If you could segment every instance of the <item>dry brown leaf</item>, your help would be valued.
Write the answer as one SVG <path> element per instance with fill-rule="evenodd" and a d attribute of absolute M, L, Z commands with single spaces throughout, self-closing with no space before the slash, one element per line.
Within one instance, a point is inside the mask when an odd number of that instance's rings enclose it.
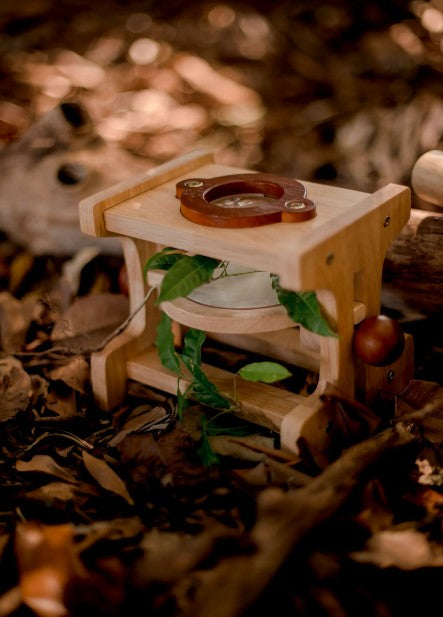
<path fill-rule="evenodd" d="M 181 484 L 193 483 L 201 478 L 202 467 L 196 458 L 194 441 L 181 423 L 177 423 L 173 430 L 162 433 L 154 439 L 152 433 L 142 434 L 130 434 L 121 442 L 117 445 L 122 461 L 127 467 L 132 479 L 136 482 L 144 485 L 154 478 L 163 478 L 167 477 L 174 482 L 176 480 Z"/>
<path fill-rule="evenodd" d="M 267 456 L 254 467 L 249 469 L 238 469 L 234 470 L 235 475 L 242 479 L 245 482 L 253 486 L 265 488 L 271 485 L 281 485 L 290 489 L 299 488 L 308 484 L 313 478 L 296 469 L 288 465 L 275 460 Z"/>
<path fill-rule="evenodd" d="M 366 485 L 362 493 L 362 499 L 361 510 L 355 518 L 358 523 L 369 529 L 371 533 L 377 533 L 383 530 L 389 529 L 393 525 L 394 514 L 389 505 L 383 485 L 378 478 L 373 478 Z"/>
<path fill-rule="evenodd" d="M 103 488 L 120 496 L 127 501 L 130 505 L 134 505 L 134 502 L 129 494 L 125 485 L 121 478 L 116 474 L 106 462 L 91 455 L 84 450 L 82 453 L 83 461 L 88 471 L 91 475 Z"/>
<path fill-rule="evenodd" d="M 56 368 L 48 373 L 48 377 L 52 380 L 60 380 L 73 389 L 81 393 L 85 393 L 87 383 L 90 377 L 90 370 L 88 362 L 80 356 L 77 356 L 72 359 L 66 364 Z"/>
<path fill-rule="evenodd" d="M 77 414 L 77 402 L 74 390 L 67 393 L 61 394 L 52 389 L 48 393 L 46 401 L 46 407 L 60 416 L 66 419 L 71 418 Z"/>
<path fill-rule="evenodd" d="M 40 397 L 46 399 L 48 391 L 49 383 L 48 381 L 39 375 L 35 374 L 36 375 L 31 375 L 31 379 L 32 393 L 31 399 L 32 405 L 36 405 Z"/>
<path fill-rule="evenodd" d="M 251 435 L 237 438 L 227 435 L 209 436 L 209 441 L 214 451 L 219 455 L 233 457 L 241 460 L 257 462 L 263 460 L 265 457 L 264 449 L 267 452 L 271 450 L 274 442 L 273 438 L 257 435 Z"/>
<path fill-rule="evenodd" d="M 146 432 L 154 427 L 159 429 L 166 428 L 165 422 L 161 423 L 161 419 L 166 421 L 167 412 L 163 407 L 157 406 L 153 408 L 149 405 L 143 405 L 138 407 L 132 412 L 131 416 L 125 424 L 122 429 L 109 443 L 112 448 L 123 440 L 128 434 L 139 432 Z"/>
<path fill-rule="evenodd" d="M 74 500 L 76 495 L 76 489 L 72 484 L 68 484 L 64 482 L 52 482 L 42 486 L 32 491 L 26 492 L 26 498 L 38 500 L 59 500 L 65 502 Z"/>
<path fill-rule="evenodd" d="M 31 394 L 31 378 L 22 367 L 21 363 L 16 359 L 11 356 L 8 356 L 0 359 L 0 422 L 4 422 L 14 418 L 19 411 L 25 410 L 28 406 Z"/>
<path fill-rule="evenodd" d="M 84 537 L 77 544 L 78 551 L 80 553 L 86 550 L 97 542 L 102 540 L 117 541 L 124 539 L 131 539 L 137 537 L 145 530 L 145 526 L 138 516 L 126 518 L 115 518 L 111 520 L 93 522 L 89 525 L 82 526 L 76 528 L 76 534 Z"/>
<path fill-rule="evenodd" d="M 127 296 L 119 294 L 106 294 L 93 294 L 76 299 L 70 307 L 61 315 L 52 332 L 51 340 L 59 342 L 66 340 L 70 347 L 89 348 L 101 343 L 104 339 L 108 335 L 127 318 L 129 305 Z"/>
<path fill-rule="evenodd" d="M 427 567 L 443 567 L 443 550 L 441 546 L 429 541 L 424 534 L 413 529 L 403 529 L 399 530 L 391 529 L 375 533 L 367 542 L 366 550 L 352 553 L 351 557 L 355 560 L 362 563 L 370 563 L 382 568 L 395 567 L 405 570 L 412 570 Z"/>
<path fill-rule="evenodd" d="M 33 457 L 28 461 L 20 460 L 16 461 L 15 468 L 20 472 L 27 472 L 42 473 L 57 477 L 68 482 L 76 483 L 77 479 L 73 474 L 59 465 L 48 455 L 38 454 Z"/>
<path fill-rule="evenodd" d="M 272 447 L 274 442 L 273 438 L 263 438 L 258 435 L 251 435 L 243 437 L 229 437 L 236 445 L 240 445 L 266 457 L 277 462 L 281 462 L 290 465 L 295 465 L 302 459 L 297 455 Z"/>
<path fill-rule="evenodd" d="M 0 597 L 0 617 L 6 617 L 15 613 L 19 609 L 22 604 L 22 596 L 21 591 L 19 586 L 15 586 L 10 589 L 4 593 Z"/>
<path fill-rule="evenodd" d="M 0 342 L 2 349 L 8 352 L 12 352 L 21 348 L 25 341 L 26 332 L 28 325 L 25 320 L 22 307 L 22 303 L 8 292 L 2 292 L 0 295 Z"/>
<path fill-rule="evenodd" d="M 73 577 L 83 573 L 84 569 L 76 554 L 73 542 L 73 527 L 69 524 L 53 526 L 47 526 L 36 523 L 22 523 L 17 525 L 15 546 L 19 571 L 19 581 L 23 602 L 40 617 L 63 617 L 69 613 L 64 603 L 65 588 Z"/>

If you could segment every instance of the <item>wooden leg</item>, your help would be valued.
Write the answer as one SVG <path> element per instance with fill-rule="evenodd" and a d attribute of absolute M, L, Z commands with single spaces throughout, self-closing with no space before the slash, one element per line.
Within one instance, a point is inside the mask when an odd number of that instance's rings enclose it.
<path fill-rule="evenodd" d="M 320 364 L 319 381 L 316 391 L 301 404 L 296 407 L 283 419 L 281 427 L 281 443 L 283 448 L 292 451 L 297 451 L 297 440 L 301 435 L 321 450 L 326 450 L 329 439 L 327 430 L 330 419 L 321 412 L 322 406 L 320 398 L 328 384 L 333 384 L 352 398 L 354 394 L 354 370 L 352 358 L 353 320 L 353 288 L 350 280 L 347 285 L 344 281 L 339 294 L 326 290 L 317 292 L 318 300 L 330 318 L 331 322 L 335 324 L 339 337 L 330 337 L 318 336 L 320 344 Z"/>
<path fill-rule="evenodd" d="M 155 303 L 155 299 L 152 295 L 143 307 L 139 310 L 123 333 L 115 338 L 101 351 L 93 354 L 91 358 L 91 378 L 94 395 L 97 404 L 101 409 L 110 410 L 122 403 L 126 390 L 127 372 L 126 364 L 128 359 L 138 354 L 152 345 L 155 339 L 156 329 L 161 313 Z M 131 314 L 139 308 L 142 304 L 148 289 L 143 277 L 143 268 L 147 258 L 157 250 L 157 245 L 142 241 L 123 238 L 122 242 L 126 266 L 128 271 L 130 310 Z"/>

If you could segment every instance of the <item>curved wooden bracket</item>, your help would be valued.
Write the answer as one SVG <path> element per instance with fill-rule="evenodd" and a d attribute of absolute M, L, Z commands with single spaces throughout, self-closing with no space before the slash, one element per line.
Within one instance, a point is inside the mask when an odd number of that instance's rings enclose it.
<path fill-rule="evenodd" d="M 279 222 L 301 222 L 314 218 L 316 214 L 316 204 L 306 197 L 306 189 L 301 183 L 293 179 L 270 174 L 247 174 L 223 176 L 209 179 L 199 178 L 186 179 L 176 184 L 176 195 L 181 201 L 181 212 L 185 218 L 195 223 L 212 227 L 235 228 L 254 227 Z"/>

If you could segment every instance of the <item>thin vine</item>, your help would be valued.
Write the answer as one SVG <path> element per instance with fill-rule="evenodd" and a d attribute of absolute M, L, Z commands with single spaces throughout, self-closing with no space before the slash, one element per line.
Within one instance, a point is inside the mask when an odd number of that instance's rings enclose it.
<path fill-rule="evenodd" d="M 206 337 L 203 331 L 192 328 L 187 331 L 181 353 L 176 350 L 172 331 L 172 319 L 163 312 L 157 330 L 156 344 L 162 365 L 177 375 L 177 415 L 181 419 L 190 399 L 194 399 L 204 405 L 225 414 L 235 411 L 239 405 L 236 393 L 236 374 L 234 378 L 234 397 L 220 391 L 215 384 L 208 379 L 202 368 L 201 349 Z M 173 248 L 167 247 L 150 257 L 144 268 L 145 276 L 150 269 L 166 270 L 159 292 L 157 304 L 189 295 L 192 291 L 202 285 L 229 276 L 235 276 L 246 273 L 228 273 L 229 262 L 198 255 L 190 256 Z M 285 308 L 290 318 L 307 329 L 323 336 L 336 336 L 324 317 L 317 299 L 315 292 L 296 292 L 283 289 L 280 285 L 278 276 L 271 275 L 273 289 L 275 290 L 279 301 Z M 283 366 L 274 362 L 256 362 L 241 368 L 237 374 L 244 379 L 272 383 L 289 377 L 291 373 Z M 210 466 L 219 460 L 211 447 L 209 437 L 216 430 L 230 434 L 239 427 L 232 429 L 217 428 L 213 425 L 218 415 L 210 421 L 203 415 L 200 420 L 201 438 L 198 452 L 205 466 Z M 182 384 L 187 372 L 192 377 L 186 388 L 182 392 Z"/>

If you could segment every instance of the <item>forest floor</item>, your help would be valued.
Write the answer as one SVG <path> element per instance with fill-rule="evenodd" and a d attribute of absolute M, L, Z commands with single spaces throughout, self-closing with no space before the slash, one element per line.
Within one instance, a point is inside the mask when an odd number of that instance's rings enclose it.
<path fill-rule="evenodd" d="M 128 317 L 125 274 L 119 252 L 76 251 L 53 236 L 60 204 L 76 213 L 68 219 L 69 237 L 79 236 L 76 211 L 79 198 L 199 146 L 217 150 L 218 162 L 371 192 L 391 182 L 409 185 L 412 166 L 424 151 L 441 146 L 443 138 L 443 6 L 441 2 L 225 2 L 107 2 L 27 0 L 20 3 L 4 0 L 0 7 L 0 74 L 1 208 L 12 203 L 10 220 L 0 216 L 0 339 L 0 616 L 134 615 L 229 617 L 277 612 L 282 616 L 391 617 L 431 613 L 441 604 L 440 585 L 443 563 L 443 425 L 440 315 L 406 310 L 402 326 L 416 338 L 415 379 L 404 393 L 369 411 L 335 393 L 324 401 L 336 421 L 333 452 L 320 453 L 306 446 L 298 457 L 278 450 L 278 434 L 241 423 L 241 436 L 223 427 L 209 440 L 220 461 L 208 468 L 198 452 L 202 445 L 201 414 L 211 412 L 193 404 L 178 423 L 174 397 L 130 381 L 124 403 L 110 415 L 97 408 L 91 392 L 89 354 Z M 48 134 L 41 124 L 61 102 L 80 104 L 89 116 L 74 139 Z M 208 342 L 204 357 L 234 372 L 254 358 L 248 353 Z M 293 376 L 286 387 L 306 395 L 316 385 L 313 373 L 292 367 Z M 29 211 L 29 200 L 45 224 L 31 236 L 18 213 Z M 414 196 L 414 207 L 434 209 Z M 66 166 L 81 156 L 81 167 Z"/>

